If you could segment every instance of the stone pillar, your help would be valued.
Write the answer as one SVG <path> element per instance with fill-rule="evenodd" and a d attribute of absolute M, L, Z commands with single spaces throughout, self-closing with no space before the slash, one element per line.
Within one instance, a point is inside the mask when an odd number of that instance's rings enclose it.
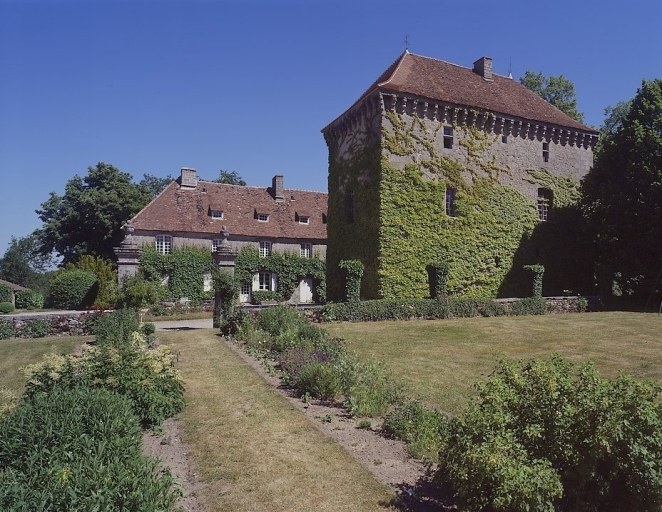
<path fill-rule="evenodd" d="M 125 234 L 124 238 L 119 247 L 114 247 L 114 251 L 117 258 L 118 274 L 118 284 L 121 286 L 126 279 L 135 276 L 138 272 L 141 250 L 134 241 L 133 236 L 134 228 L 129 220 L 122 228 Z"/>
<path fill-rule="evenodd" d="M 237 252 L 231 246 L 228 240 L 230 233 L 225 225 L 221 231 L 221 242 L 218 246 L 215 252 L 212 253 L 213 258 L 216 265 L 220 270 L 225 272 L 234 277 Z M 222 308 L 222 298 L 215 290 L 214 300 L 213 328 L 219 328 L 221 319 L 223 315 Z"/>

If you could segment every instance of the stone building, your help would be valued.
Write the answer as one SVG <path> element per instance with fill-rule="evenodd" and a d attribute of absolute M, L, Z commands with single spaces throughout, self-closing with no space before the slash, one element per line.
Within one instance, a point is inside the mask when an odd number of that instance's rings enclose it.
<path fill-rule="evenodd" d="M 428 290 L 426 266 L 433 262 L 446 261 L 451 269 L 450 292 L 471 296 L 511 295 L 517 292 L 517 267 L 522 263 L 547 263 L 555 258 L 552 239 L 565 229 L 552 221 L 569 218 L 565 211 L 578 197 L 578 183 L 590 168 L 599 132 L 573 119 L 514 80 L 492 72 L 492 59 L 483 56 L 469 68 L 405 52 L 367 89 L 351 107 L 322 130 L 329 150 L 329 214 L 327 265 L 328 297 L 333 300 L 342 296 L 342 279 L 337 266 L 342 259 L 359 259 L 366 265 L 361 294 L 366 298 L 427 296 Z M 549 287 L 567 285 L 562 278 Z"/>
<path fill-rule="evenodd" d="M 157 251 L 166 254 L 176 247 L 200 247 L 215 251 L 223 239 L 222 230 L 229 234 L 226 241 L 235 252 L 246 246 L 254 246 L 264 258 L 273 252 L 292 253 L 305 257 L 326 257 L 326 231 L 327 193 L 285 189 L 283 175 L 274 175 L 271 187 L 256 187 L 232 185 L 200 180 L 194 169 L 182 168 L 180 178 L 172 182 L 151 202 L 130 221 L 132 232 L 132 243 L 137 246 L 153 245 Z M 274 291 L 277 286 L 277 275 L 269 272 L 258 272 L 251 283 L 243 283 L 240 298 L 243 302 L 249 301 L 251 292 L 255 290 Z M 295 291 L 295 302 L 312 302 L 312 282 L 304 278 Z M 205 287 L 211 287 L 210 276 L 207 275 Z"/>

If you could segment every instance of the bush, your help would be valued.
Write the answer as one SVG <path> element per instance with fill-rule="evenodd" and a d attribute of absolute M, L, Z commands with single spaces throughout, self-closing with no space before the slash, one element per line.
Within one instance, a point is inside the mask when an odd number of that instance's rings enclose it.
<path fill-rule="evenodd" d="M 13 322 L 5 321 L 0 321 L 0 339 L 8 339 L 15 336 L 15 330 Z"/>
<path fill-rule="evenodd" d="M 100 309 L 108 309 L 115 306 L 118 299 L 117 271 L 113 262 L 100 256 L 84 255 L 75 263 L 70 263 L 65 266 L 66 270 L 81 269 L 94 273 L 97 279 L 98 285 L 98 290 L 94 302 L 94 306 Z"/>
<path fill-rule="evenodd" d="M 71 309 L 87 309 L 93 304 L 97 294 L 98 288 L 98 283 L 95 274 L 89 271 L 77 269 L 59 271 L 50 282 L 48 303 L 54 308 Z"/>
<path fill-rule="evenodd" d="M 548 307 L 545 301 L 542 297 L 527 297 L 513 302 L 510 306 L 509 314 L 514 316 L 527 315 L 545 315 L 548 311 Z"/>
<path fill-rule="evenodd" d="M 135 311 L 128 309 L 121 309 L 111 313 L 101 314 L 93 321 L 91 333 L 96 337 L 97 344 L 107 344 L 118 347 L 127 344 L 131 338 L 132 333 L 139 330 L 139 323 Z"/>
<path fill-rule="evenodd" d="M 14 305 L 10 302 L 0 302 L 0 314 L 6 314 L 11 313 L 15 311 L 15 309 Z"/>
<path fill-rule="evenodd" d="M 626 510 L 659 511 L 662 503 L 662 386 L 624 376 L 611 380 L 601 378 L 591 364 L 577 368 L 555 356 L 550 360 L 516 364 L 502 362 L 486 382 L 478 387 L 478 395 L 464 415 L 450 420 L 448 438 L 444 446 L 437 477 L 442 484 L 450 486 L 462 507 L 468 510 L 542 510 L 605 512 Z"/>
<path fill-rule="evenodd" d="M 52 321 L 47 319 L 30 319 L 23 322 L 17 335 L 24 338 L 38 338 L 48 336 L 52 331 Z"/>
<path fill-rule="evenodd" d="M 25 290 L 16 292 L 16 307 L 20 309 L 39 309 L 43 308 L 44 302 L 44 298 L 42 294 L 38 292 L 31 290 Z"/>
<path fill-rule="evenodd" d="M 7 511 L 48 510 L 128 510 L 153 511 L 172 510 L 179 494 L 169 473 L 160 469 L 155 460 L 144 457 L 141 452 L 141 431 L 129 400 L 109 391 L 79 388 L 71 389 L 54 388 L 50 394 L 39 394 L 21 404 L 0 422 L 0 509 Z"/>
<path fill-rule="evenodd" d="M 361 283 L 364 271 L 364 266 L 362 262 L 358 260 L 341 260 L 338 267 L 344 272 L 345 280 L 345 297 L 346 301 L 351 303 L 360 301 Z"/>
<path fill-rule="evenodd" d="M 257 327 L 272 336 L 278 336 L 288 331 L 297 331 L 307 323 L 307 320 L 293 307 L 285 305 L 277 305 L 277 306 L 266 308 L 258 315 Z"/>
<path fill-rule="evenodd" d="M 340 394 L 340 377 L 337 368 L 326 362 L 308 362 L 301 367 L 297 375 L 296 386 L 303 394 L 308 393 L 313 397 L 322 400 L 332 400 Z"/>
<path fill-rule="evenodd" d="M 128 279 L 124 282 L 119 294 L 118 304 L 123 308 L 130 309 L 144 309 L 154 305 L 159 301 L 159 285 L 154 282 L 145 280 L 142 276 L 139 275 Z"/>
<path fill-rule="evenodd" d="M 281 294 L 275 291 L 258 290 L 251 292 L 251 304 L 258 305 L 270 301 L 275 301 L 277 302 L 283 300 Z"/>
<path fill-rule="evenodd" d="M 419 401 L 410 399 L 397 405 L 386 415 L 382 429 L 383 434 L 389 437 L 405 441 L 409 451 L 414 457 L 436 462 L 446 437 L 448 421 L 444 415 L 436 411 L 424 407 Z"/>
<path fill-rule="evenodd" d="M 8 285 L 1 283 L 0 284 L 0 303 L 7 302 L 13 303 L 14 297 L 12 289 Z"/>
<path fill-rule="evenodd" d="M 149 336 L 154 334 L 156 330 L 156 327 L 154 323 L 144 323 L 141 327 L 141 331 L 145 336 Z"/>

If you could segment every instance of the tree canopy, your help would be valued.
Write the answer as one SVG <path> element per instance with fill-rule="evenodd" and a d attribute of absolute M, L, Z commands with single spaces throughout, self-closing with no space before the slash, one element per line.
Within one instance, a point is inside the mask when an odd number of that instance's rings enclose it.
<path fill-rule="evenodd" d="M 582 113 L 578 111 L 575 88 L 573 83 L 562 75 L 545 77 L 542 73 L 538 73 L 528 70 L 520 80 L 520 83 L 530 90 L 534 92 L 572 118 L 583 123 L 584 118 Z"/>
<path fill-rule="evenodd" d="M 42 254 L 48 254 L 55 251 L 63 257 L 64 263 L 75 261 L 85 254 L 97 255 L 114 260 L 113 247 L 119 245 L 122 239 L 121 226 L 147 204 L 151 200 L 152 195 L 149 188 L 132 183 L 132 176 L 106 163 L 99 163 L 93 167 L 89 167 L 87 175 L 83 177 L 77 175 L 67 182 L 63 197 L 52 191 L 49 197 L 36 212 L 42 221 L 44 226 L 37 230 Z"/>
<path fill-rule="evenodd" d="M 52 265 L 52 259 L 50 254 L 45 255 L 40 252 L 39 239 L 34 233 L 25 237 L 20 238 L 12 237 L 9 246 L 0 260 L 0 278 L 35 290 L 42 291 L 46 288 L 48 278 L 47 273 Z"/>
<path fill-rule="evenodd" d="M 662 79 L 643 82 L 620 126 L 604 134 L 593 168 L 584 179 L 582 208 L 594 230 L 594 236 L 600 256 L 599 265 L 608 281 L 615 279 L 616 284 L 626 292 L 642 295 L 649 294 L 658 280 L 662 266 Z"/>
<path fill-rule="evenodd" d="M 235 185 L 246 186 L 246 183 L 242 177 L 235 171 L 219 170 L 219 177 L 215 181 L 218 183 Z"/>
<path fill-rule="evenodd" d="M 169 173 L 166 177 L 160 177 L 147 173 L 145 173 L 142 180 L 139 183 L 140 186 L 147 188 L 150 192 L 153 198 L 155 197 L 169 185 L 174 179 Z"/>

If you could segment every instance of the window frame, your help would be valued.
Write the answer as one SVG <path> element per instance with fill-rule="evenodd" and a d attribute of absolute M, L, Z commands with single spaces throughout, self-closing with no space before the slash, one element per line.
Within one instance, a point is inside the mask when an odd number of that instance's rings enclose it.
<path fill-rule="evenodd" d="M 170 235 L 165 235 L 161 234 L 155 236 L 155 248 L 158 254 L 171 254 L 173 246 L 173 237 Z"/>
<path fill-rule="evenodd" d="M 299 216 L 298 218 L 298 222 L 299 224 L 308 225 L 309 223 L 310 217 L 308 216 Z"/>
<path fill-rule="evenodd" d="M 273 288 L 273 272 L 265 270 L 259 270 L 258 273 L 258 291 L 275 291 Z"/>
<path fill-rule="evenodd" d="M 539 221 L 545 222 L 549 220 L 549 214 L 553 206 L 553 190 L 546 188 L 538 188 L 537 195 L 537 200 L 536 207 L 537 205 L 538 217 Z"/>
<path fill-rule="evenodd" d="M 272 255 L 272 242 L 268 241 L 259 241 L 259 253 L 261 258 L 266 258 Z"/>
<path fill-rule="evenodd" d="M 443 127 L 443 149 L 453 149 L 454 145 L 454 130 L 453 126 L 447 125 Z"/>
<path fill-rule="evenodd" d="M 300 244 L 300 257 L 305 258 L 311 258 L 312 256 L 312 243 L 306 242 L 304 242 Z"/>
<path fill-rule="evenodd" d="M 542 153 L 543 161 L 546 163 L 550 161 L 550 147 L 549 142 L 543 142 L 542 145 Z"/>
<path fill-rule="evenodd" d="M 257 221 L 260 222 L 268 222 L 269 220 L 269 214 L 259 213 L 257 213 L 256 216 Z"/>
<path fill-rule="evenodd" d="M 457 213 L 455 203 L 456 201 L 457 189 L 453 187 L 446 187 L 445 196 L 445 211 L 447 216 L 453 218 L 457 217 Z"/>
<path fill-rule="evenodd" d="M 220 210 L 211 210 L 211 216 L 212 220 L 223 220 L 224 218 L 224 212 Z"/>

